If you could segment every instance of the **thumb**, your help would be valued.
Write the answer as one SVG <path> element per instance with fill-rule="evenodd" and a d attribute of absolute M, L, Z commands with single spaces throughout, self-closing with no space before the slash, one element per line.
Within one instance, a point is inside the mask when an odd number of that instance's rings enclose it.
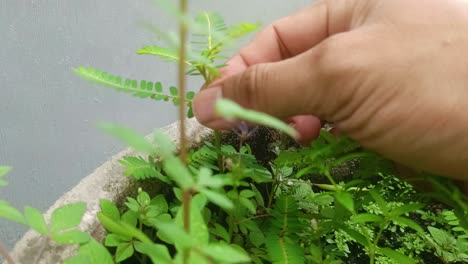
<path fill-rule="evenodd" d="M 229 77 L 217 83 L 215 87 L 210 87 L 199 92 L 194 99 L 193 105 L 195 115 L 200 123 L 215 128 L 223 128 L 223 123 L 214 112 L 214 106 L 216 99 L 221 97 L 232 100 L 247 108 L 263 112 L 284 120 L 297 115 L 313 115 L 326 120 L 333 121 L 338 106 L 344 104 L 352 93 L 343 88 L 339 88 L 340 78 L 347 75 L 342 73 L 348 70 L 349 63 L 346 55 L 346 50 L 341 43 L 347 43 L 339 39 L 342 37 L 336 37 L 325 40 L 315 47 L 295 57 L 278 62 L 257 64 L 238 74 Z"/>

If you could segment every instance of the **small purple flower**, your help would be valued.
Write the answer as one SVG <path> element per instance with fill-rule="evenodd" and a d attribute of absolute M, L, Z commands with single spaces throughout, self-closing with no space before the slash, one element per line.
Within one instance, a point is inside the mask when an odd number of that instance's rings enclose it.
<path fill-rule="evenodd" d="M 257 131 L 258 127 L 259 126 L 254 126 L 249 132 L 249 127 L 246 121 L 240 121 L 240 122 L 237 127 L 238 128 L 233 128 L 233 131 L 243 140 L 247 139 L 250 137 Z"/>

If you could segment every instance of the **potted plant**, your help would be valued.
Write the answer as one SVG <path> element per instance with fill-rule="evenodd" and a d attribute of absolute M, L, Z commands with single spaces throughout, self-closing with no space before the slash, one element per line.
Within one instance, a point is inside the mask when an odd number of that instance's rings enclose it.
<path fill-rule="evenodd" d="M 294 143 L 295 131 L 281 121 L 262 113 L 244 109 L 233 102 L 220 99 L 216 106 L 217 114 L 236 121 L 231 132 L 211 131 L 186 118 L 191 116 L 191 101 L 194 94 L 185 90 L 185 74 L 202 76 L 207 86 L 218 76 L 219 62 L 224 48 L 236 39 L 257 29 L 259 25 L 248 23 L 226 26 L 221 15 L 205 12 L 192 19 L 186 15 L 186 2 L 181 0 L 180 12 L 176 12 L 180 25 L 179 37 L 161 32 L 169 48 L 158 46 L 146 46 L 137 53 L 157 56 L 179 64 L 179 87 L 170 87 L 167 94 L 159 83 L 126 79 L 92 68 L 79 67 L 75 72 L 84 78 L 141 98 L 172 102 L 179 107 L 179 123 L 145 137 L 127 128 L 110 124 L 101 124 L 100 128 L 126 143 L 132 148 L 117 155 L 69 193 L 44 216 L 34 208 L 26 207 L 23 214 L 4 201 L 0 201 L 0 215 L 33 228 L 18 244 L 11 257 L 3 251 L 8 262 L 31 263 L 219 263 L 462 263 L 468 261 L 468 206 L 466 197 L 451 181 L 424 174 L 425 179 L 432 184 L 433 191 L 420 192 L 407 182 L 402 180 L 391 162 L 368 150 L 343 135 L 336 137 L 325 130 L 309 147 L 303 147 Z M 187 47 L 187 31 L 192 32 L 193 49 Z M 91 189 L 96 191 L 87 197 L 79 196 L 84 189 L 89 194 Z M 10 169 L 1 167 L 0 177 Z"/>

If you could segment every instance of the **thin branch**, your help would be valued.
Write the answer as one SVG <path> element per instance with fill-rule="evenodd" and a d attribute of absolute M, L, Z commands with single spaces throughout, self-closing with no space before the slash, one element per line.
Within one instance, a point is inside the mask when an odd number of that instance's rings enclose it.
<path fill-rule="evenodd" d="M 6 248 L 4 246 L 0 241 L 0 255 L 3 256 L 6 261 L 7 264 L 13 264 L 15 263 L 13 259 Z"/>
<path fill-rule="evenodd" d="M 178 71 L 179 91 L 180 102 L 179 107 L 180 135 L 180 158 L 185 165 L 187 162 L 187 147 L 186 130 L 185 117 L 186 119 L 185 105 L 186 77 L 185 75 L 186 71 L 186 66 L 185 62 L 187 56 L 186 52 L 187 30 L 187 26 L 185 18 L 187 11 L 187 0 L 180 0 L 180 10 L 182 18 L 179 24 L 180 28 L 179 29 L 180 38 Z M 190 188 L 183 190 L 183 218 L 184 228 L 187 233 L 190 234 L 190 214 L 191 192 Z M 183 263 L 187 264 L 190 256 L 190 249 L 185 249 L 183 253 Z"/>
<path fill-rule="evenodd" d="M 179 30 L 180 38 L 179 57 L 178 70 L 179 94 L 180 101 L 179 108 L 180 134 L 180 158 L 185 164 L 187 160 L 187 147 L 186 130 L 185 117 L 186 119 L 185 103 L 186 79 L 185 75 L 186 69 L 186 65 L 185 63 L 187 54 L 186 53 L 187 29 L 185 18 L 187 11 L 187 0 L 180 0 L 180 10 L 182 17 L 180 21 L 180 26 Z"/>

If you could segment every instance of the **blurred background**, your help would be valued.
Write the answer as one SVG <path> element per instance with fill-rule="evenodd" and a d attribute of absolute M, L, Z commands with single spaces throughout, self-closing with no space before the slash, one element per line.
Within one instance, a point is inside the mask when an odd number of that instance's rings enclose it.
<path fill-rule="evenodd" d="M 75 75 L 72 69 L 78 66 L 92 66 L 113 74 L 135 79 L 142 79 L 162 82 L 164 87 L 176 84 L 176 67 L 150 56 L 136 56 L 135 51 L 144 46 L 161 43 L 154 35 L 143 28 L 142 23 L 150 23 L 162 29 L 178 29 L 175 20 L 158 8 L 152 0 L 82 0 L 78 1 L 54 0 L 0 0 L 0 164 L 15 167 L 7 177 L 10 184 L 0 190 L 0 199 L 4 199 L 22 211 L 24 206 L 28 205 L 44 211 L 81 179 L 125 147 L 94 128 L 98 121 L 109 121 L 124 125 L 146 134 L 157 128 L 170 124 L 176 120 L 177 110 L 172 104 L 139 99 L 88 83 Z M 304 0 L 223 0 L 197 0 L 190 3 L 190 12 L 215 11 L 224 16 L 228 25 L 243 21 L 268 23 L 287 15 L 313 2 Z M 26 229 L 14 223 L 0 220 L 0 239 L 10 251 Z M 193 76 L 189 81 L 190 90 L 197 90 L 203 82 Z"/>

